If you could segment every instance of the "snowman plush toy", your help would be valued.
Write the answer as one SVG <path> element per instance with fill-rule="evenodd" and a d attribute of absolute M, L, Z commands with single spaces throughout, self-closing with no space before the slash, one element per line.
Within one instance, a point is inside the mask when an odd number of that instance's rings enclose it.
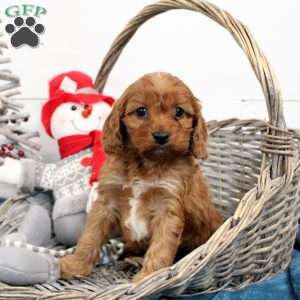
<path fill-rule="evenodd" d="M 0 167 L 0 182 L 17 185 L 23 191 L 33 191 L 37 189 L 48 191 L 53 195 L 51 200 L 46 193 L 41 197 L 31 199 L 29 208 L 18 230 L 2 238 L 0 242 L 0 281 L 15 285 L 27 285 L 54 281 L 60 277 L 59 265 L 57 256 L 65 255 L 64 251 L 59 252 L 47 248 L 53 236 L 60 243 L 68 247 L 74 246 L 84 226 L 88 201 L 95 196 L 95 187 L 105 156 L 101 143 L 102 127 L 111 110 L 114 100 L 110 97 L 99 94 L 96 90 L 89 76 L 79 71 L 72 71 L 55 76 L 49 83 L 49 99 L 43 106 L 41 115 L 42 123 L 48 135 L 58 142 L 61 159 L 58 163 L 45 163 L 29 159 L 16 160 L 8 157 Z"/>

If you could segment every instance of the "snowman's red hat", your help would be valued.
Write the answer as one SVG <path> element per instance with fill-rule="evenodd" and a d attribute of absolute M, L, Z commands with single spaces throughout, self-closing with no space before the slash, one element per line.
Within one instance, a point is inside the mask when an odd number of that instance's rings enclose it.
<path fill-rule="evenodd" d="M 98 93 L 94 85 L 91 77 L 79 71 L 72 71 L 64 73 L 55 76 L 49 83 L 49 98 L 42 108 L 41 120 L 48 135 L 52 137 L 51 128 L 51 118 L 54 112 L 58 106 L 64 103 L 92 104 L 95 103 L 104 102 L 111 106 L 114 102 L 114 99 L 111 97 L 103 95 Z"/>

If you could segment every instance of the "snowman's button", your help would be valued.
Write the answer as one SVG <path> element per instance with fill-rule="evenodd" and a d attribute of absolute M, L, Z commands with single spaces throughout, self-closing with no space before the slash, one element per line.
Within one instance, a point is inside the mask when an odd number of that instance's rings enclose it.
<path fill-rule="evenodd" d="M 92 164 L 92 158 L 90 157 L 86 157 L 82 159 L 80 163 L 81 165 L 85 167 L 93 165 Z"/>

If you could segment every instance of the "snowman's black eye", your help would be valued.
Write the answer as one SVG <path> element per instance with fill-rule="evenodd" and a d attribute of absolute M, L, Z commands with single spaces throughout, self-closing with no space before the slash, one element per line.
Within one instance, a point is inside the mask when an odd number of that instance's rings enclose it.
<path fill-rule="evenodd" d="M 72 105 L 71 108 L 72 111 L 76 111 L 78 107 L 76 105 Z"/>

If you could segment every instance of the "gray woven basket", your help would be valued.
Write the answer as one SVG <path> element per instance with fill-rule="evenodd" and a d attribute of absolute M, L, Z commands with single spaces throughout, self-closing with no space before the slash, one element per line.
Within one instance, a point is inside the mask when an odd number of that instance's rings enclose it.
<path fill-rule="evenodd" d="M 99 91 L 103 90 L 109 74 L 125 46 L 136 31 L 144 22 L 154 16 L 172 9 L 185 9 L 200 12 L 227 29 L 247 56 L 265 95 L 270 123 L 260 120 L 239 120 L 235 119 L 208 122 L 209 136 L 209 159 L 202 164 L 203 171 L 208 178 L 214 197 L 215 204 L 227 220 L 207 242 L 170 267 L 160 270 L 136 284 L 131 283 L 130 278 L 137 269 L 123 260 L 110 267 L 98 267 L 92 276 L 83 280 L 63 281 L 30 287 L 10 287 L 4 284 L 0 285 L 0 299 L 126 299 L 157 298 L 161 295 L 171 295 L 204 293 L 226 289 L 239 289 L 257 281 L 265 279 L 286 269 L 290 260 L 300 212 L 298 142 L 295 131 L 287 130 L 283 114 L 281 95 L 276 78 L 265 57 L 247 28 L 228 13 L 205 1 L 197 0 L 164 0 L 146 7 L 135 17 L 131 20 L 114 42 L 104 60 L 96 80 Z M 11 199 L 0 209 L 0 224 L 6 231 L 15 226 L 15 218 L 7 219 L 10 211 L 24 205 L 24 201 Z"/>

